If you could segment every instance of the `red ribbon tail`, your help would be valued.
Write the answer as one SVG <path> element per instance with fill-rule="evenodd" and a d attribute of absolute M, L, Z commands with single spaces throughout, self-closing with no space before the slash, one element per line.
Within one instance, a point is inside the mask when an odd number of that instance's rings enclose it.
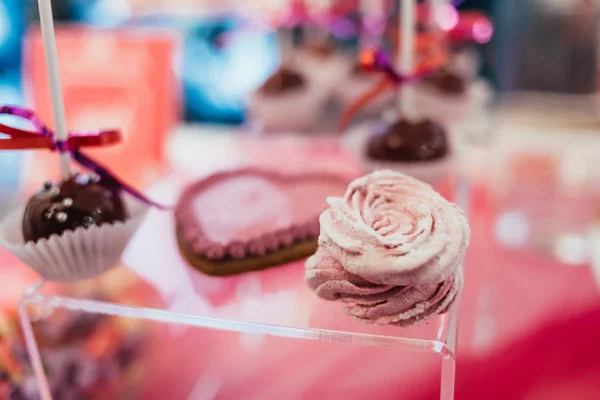
<path fill-rule="evenodd" d="M 358 112 L 367 105 L 395 87 L 397 85 L 390 78 L 385 77 L 371 89 L 352 102 L 343 112 L 338 123 L 338 128 L 340 132 L 345 131 L 347 127 Z"/>

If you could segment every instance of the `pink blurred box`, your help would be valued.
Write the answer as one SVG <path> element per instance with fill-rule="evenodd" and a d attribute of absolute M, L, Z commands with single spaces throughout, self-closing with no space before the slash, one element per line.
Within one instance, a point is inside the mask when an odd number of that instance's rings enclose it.
<path fill-rule="evenodd" d="M 110 148 L 87 150 L 89 154 L 111 167 L 118 176 L 133 184 L 144 186 L 155 180 L 158 167 L 163 163 L 165 141 L 177 122 L 179 115 L 179 92 L 173 67 L 179 41 L 177 35 L 167 32 L 148 31 L 137 29 L 101 30 L 76 26 L 65 26 L 56 28 L 56 38 L 60 64 L 61 78 L 69 130 L 76 132 L 98 129 L 121 128 L 124 139 L 122 143 Z M 28 34 L 25 47 L 24 75 L 29 103 L 49 126 L 53 126 L 53 120 L 43 43 L 39 29 L 33 29 Z M 25 188 L 37 187 L 42 181 L 58 175 L 58 164 L 55 156 L 42 152 L 36 152 L 32 163 L 34 170 L 26 171 Z"/>

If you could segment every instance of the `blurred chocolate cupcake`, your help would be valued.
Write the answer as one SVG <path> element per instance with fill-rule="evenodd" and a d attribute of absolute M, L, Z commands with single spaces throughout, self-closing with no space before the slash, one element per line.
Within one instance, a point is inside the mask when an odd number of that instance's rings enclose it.
<path fill-rule="evenodd" d="M 366 152 L 368 157 L 373 160 L 395 162 L 427 162 L 444 158 L 449 152 L 449 148 L 447 136 L 444 128 L 430 120 L 426 120 L 418 122 L 411 122 L 406 119 L 401 119 L 393 124 L 385 125 L 381 129 L 370 137 L 367 143 Z"/>
<path fill-rule="evenodd" d="M 301 132 L 309 130 L 313 127 L 317 119 L 326 95 L 313 80 L 295 65 L 283 65 L 257 89 L 250 94 L 248 101 L 248 109 L 254 124 L 263 132 Z"/>
<path fill-rule="evenodd" d="M 399 171 L 431 184 L 435 184 L 452 169 L 455 151 L 445 128 L 431 120 L 412 121 L 404 118 L 388 123 L 382 123 L 374 131 L 370 125 L 364 125 L 349 132 L 346 138 L 346 143 L 349 149 L 360 162 L 366 171 L 372 171 L 380 169 L 390 169 Z"/>
<path fill-rule="evenodd" d="M 444 94 L 455 96 L 463 95 L 467 90 L 467 82 L 462 76 L 447 69 L 442 69 L 423 81 L 425 85 Z"/>
<path fill-rule="evenodd" d="M 326 58 L 334 55 L 336 51 L 336 47 L 329 41 L 321 41 L 317 42 L 310 42 L 303 47 L 312 55 L 321 58 Z"/>
<path fill-rule="evenodd" d="M 283 66 L 278 70 L 258 89 L 262 94 L 275 96 L 284 93 L 292 91 L 301 90 L 305 87 L 306 83 L 305 77 L 293 68 Z"/>
<path fill-rule="evenodd" d="M 468 122 L 487 112 L 493 97 L 493 90 L 487 81 L 477 77 L 473 71 L 469 71 L 469 66 L 461 66 L 457 64 L 441 69 L 431 76 L 425 79 L 414 87 L 414 94 L 415 108 L 419 110 L 422 115 L 446 125 Z"/>

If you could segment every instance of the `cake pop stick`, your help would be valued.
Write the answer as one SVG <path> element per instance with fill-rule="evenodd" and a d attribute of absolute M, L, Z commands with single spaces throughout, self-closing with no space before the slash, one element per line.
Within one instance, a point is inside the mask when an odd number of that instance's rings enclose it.
<path fill-rule="evenodd" d="M 52 106 L 56 132 L 56 136 L 59 141 L 64 142 L 68 141 L 68 133 L 59 71 L 59 67 L 52 10 L 51 0 L 38 0 L 41 29 L 44 44 Z M 70 162 L 70 156 L 68 152 L 60 150 L 60 164 L 63 180 L 67 180 L 71 177 Z"/>
<path fill-rule="evenodd" d="M 318 44 L 325 43 L 329 38 L 329 33 L 326 29 L 321 27 L 317 23 L 312 23 L 306 22 L 303 27 L 303 35 L 305 43 L 309 43 Z"/>
<path fill-rule="evenodd" d="M 289 62 L 292 56 L 294 47 L 295 47 L 294 42 L 293 33 L 291 29 L 286 27 L 280 27 L 277 31 L 277 36 L 280 55 L 282 63 Z"/>
<path fill-rule="evenodd" d="M 415 19 L 416 0 L 401 0 L 400 19 L 400 34 L 399 69 L 400 73 L 406 76 L 410 76 L 413 72 L 414 64 Z M 401 114 L 409 118 L 414 117 L 414 102 L 412 89 L 409 83 L 401 87 L 398 99 L 398 104 Z"/>

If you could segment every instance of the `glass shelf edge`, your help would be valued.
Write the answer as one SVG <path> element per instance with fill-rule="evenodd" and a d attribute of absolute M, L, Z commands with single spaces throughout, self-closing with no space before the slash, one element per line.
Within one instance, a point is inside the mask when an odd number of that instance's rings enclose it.
<path fill-rule="evenodd" d="M 438 354 L 445 359 L 454 357 L 454 352 L 443 342 L 436 340 L 394 337 L 329 330 L 280 326 L 267 324 L 206 317 L 182 313 L 176 313 L 157 309 L 118 305 L 94 300 L 81 300 L 60 296 L 45 296 L 39 293 L 42 285 L 37 285 L 22 298 L 22 304 L 36 304 L 53 308 L 60 308 L 72 311 L 82 311 L 90 313 L 141 319 L 165 323 L 181 324 L 196 327 L 243 333 L 259 334 L 308 340 L 316 340 L 376 347 L 388 347 L 400 350 Z"/>

